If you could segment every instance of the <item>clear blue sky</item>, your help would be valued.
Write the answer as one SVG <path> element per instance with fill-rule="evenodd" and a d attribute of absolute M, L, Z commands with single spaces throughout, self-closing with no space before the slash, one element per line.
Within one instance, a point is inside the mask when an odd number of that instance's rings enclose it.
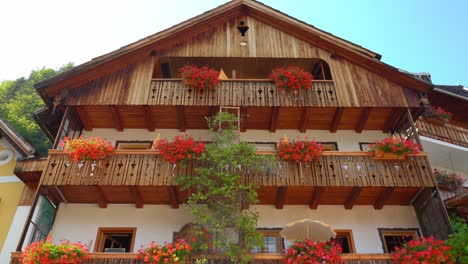
<path fill-rule="evenodd" d="M 98 0 L 65 1 L 61 0 L 16 0 L 0 2 L 0 33 L 3 38 L 0 42 L 0 80 L 13 79 L 28 75 L 30 70 L 45 67 L 56 68 L 68 62 L 79 64 L 159 31 L 222 4 L 226 0 L 172 0 L 168 1 L 158 0 Z M 266 0 L 262 2 L 290 15 L 324 30 L 381 54 L 383 61 L 399 68 L 414 72 L 431 72 L 434 83 L 443 84 L 462 84 L 468 87 L 468 23 L 467 18 L 468 0 L 448 0 L 444 1 L 426 0 Z"/>

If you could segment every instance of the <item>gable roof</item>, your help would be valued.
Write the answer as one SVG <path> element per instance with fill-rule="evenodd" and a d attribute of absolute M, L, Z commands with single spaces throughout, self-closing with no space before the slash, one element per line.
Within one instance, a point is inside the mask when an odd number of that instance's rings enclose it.
<path fill-rule="evenodd" d="M 20 152 L 20 153 L 25 156 L 22 158 L 25 158 L 35 156 L 36 152 L 35 148 L 20 135 L 3 119 L 0 116 L 0 137 L 5 136 L 8 142 L 10 142 L 16 150 Z"/>
<path fill-rule="evenodd" d="M 254 17 L 263 18 L 274 26 L 284 31 L 292 34 L 320 47 L 324 48 L 363 67 L 375 72 L 386 75 L 391 79 L 410 88 L 428 92 L 431 88 L 431 84 L 380 61 L 381 55 L 308 24 L 261 3 L 253 0 L 234 0 L 171 27 L 130 44 L 104 55 L 95 58 L 58 75 L 41 82 L 35 85 L 44 100 L 48 101 L 44 90 L 52 86 L 55 93 L 67 86 L 79 86 L 69 79 L 81 74 L 87 74 L 91 76 L 83 79 L 91 80 L 97 78 L 99 74 L 103 75 L 104 71 L 91 73 L 92 69 L 115 62 L 119 59 L 121 67 L 130 61 L 132 56 L 144 54 L 147 56 L 154 53 L 156 49 L 164 46 L 164 42 L 179 38 L 189 32 L 196 32 L 195 28 L 202 28 L 211 23 L 217 23 L 226 21 L 231 18 L 240 15 L 249 15 Z"/>
<path fill-rule="evenodd" d="M 468 101 L 468 89 L 461 85 L 435 85 L 433 91 L 436 92 L 442 93 L 450 96 L 455 97 Z"/>

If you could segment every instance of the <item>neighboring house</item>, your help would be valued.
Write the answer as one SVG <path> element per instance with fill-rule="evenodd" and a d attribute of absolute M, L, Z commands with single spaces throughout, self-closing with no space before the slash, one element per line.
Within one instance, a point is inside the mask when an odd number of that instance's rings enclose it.
<path fill-rule="evenodd" d="M 441 107 L 454 115 L 449 123 L 434 121 L 423 117 L 419 118 L 416 124 L 424 148 L 428 153 L 432 167 L 439 170 L 457 174 L 465 178 L 465 188 L 460 189 L 456 192 L 449 191 L 445 189 L 442 193 L 444 198 L 447 199 L 447 207 L 456 211 L 461 215 L 468 216 L 468 199 L 467 194 L 468 178 L 468 91 L 466 87 L 459 85 L 436 85 L 428 97 L 431 106 Z"/>
<path fill-rule="evenodd" d="M 402 161 L 377 161 L 364 149 L 372 142 L 394 135 L 406 135 L 418 140 L 414 123 L 424 111 L 421 101 L 433 88 L 430 82 L 416 78 L 380 61 L 379 54 L 320 30 L 255 1 L 249 0 L 235 0 L 160 32 L 105 55 L 99 57 L 36 85 L 37 90 L 48 107 L 35 116 L 42 128 L 55 139 L 54 150 L 50 150 L 40 181 L 38 195 L 17 249 L 25 248 L 29 242 L 45 236 L 50 229 L 55 241 L 66 240 L 87 242 L 92 252 L 102 252 L 116 244 L 130 254 L 153 240 L 160 243 L 173 240 L 177 233 L 183 233 L 192 219 L 183 204 L 186 195 L 173 183 L 172 166 L 154 152 L 140 150 L 150 147 L 155 137 L 170 138 L 184 132 L 204 141 L 210 141 L 204 118 L 228 107 L 240 116 L 241 140 L 255 143 L 259 149 L 274 150 L 275 145 L 285 134 L 289 139 L 312 138 L 324 143 L 328 152 L 311 164 L 284 164 L 280 167 L 270 167 L 265 171 L 246 171 L 246 177 L 258 185 L 259 204 L 252 207 L 259 212 L 258 230 L 265 234 L 270 262 L 283 248 L 278 232 L 286 223 L 306 218 L 324 221 L 335 228 L 346 253 L 359 253 L 346 258 L 357 260 L 366 258 L 366 253 L 381 254 L 367 259 L 391 259 L 386 253 L 411 238 L 433 235 L 439 238 L 446 238 L 451 229 L 425 152 Z M 75 162 L 62 151 L 58 143 L 66 136 L 75 138 L 100 136 L 116 144 L 118 149 L 115 156 L 103 162 Z M 221 82 L 214 92 L 201 92 L 185 87 L 177 76 L 178 69 L 187 64 L 223 69 L 228 79 Z M 298 66 L 314 74 L 315 78 L 311 90 L 295 94 L 284 94 L 267 77 L 274 68 L 290 65 Z M 95 260 L 109 259 L 107 263 L 119 263 L 124 256 L 110 254 Z M 244 37 L 237 28 L 249 27 Z M 11 263 L 19 263 L 15 256 Z"/>
<path fill-rule="evenodd" d="M 17 244 L 31 204 L 30 198 L 35 196 L 31 192 L 30 186 L 26 185 L 15 175 L 14 170 L 18 159 L 33 158 L 36 154 L 34 147 L 23 138 L 4 120 L 0 117 L 0 263 L 8 263 L 11 251 L 16 249 Z"/>

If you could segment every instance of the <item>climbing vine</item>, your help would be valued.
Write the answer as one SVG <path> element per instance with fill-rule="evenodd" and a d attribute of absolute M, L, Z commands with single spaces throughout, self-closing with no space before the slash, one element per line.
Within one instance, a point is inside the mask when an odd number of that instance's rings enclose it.
<path fill-rule="evenodd" d="M 201 156 L 198 162 L 205 166 L 197 166 L 193 175 L 178 176 L 177 181 L 185 190 L 190 190 L 190 194 L 187 202 L 195 219 L 194 224 L 195 231 L 194 235 L 199 237 L 199 241 L 203 241 L 207 229 L 211 234 L 210 241 L 201 245 L 202 252 L 213 252 L 226 255 L 230 260 L 236 263 L 246 263 L 250 258 L 252 248 L 256 246 L 262 246 L 263 240 L 261 235 L 256 230 L 258 214 L 248 206 L 257 202 L 257 194 L 254 184 L 246 184 L 242 182 L 242 176 L 245 169 L 253 167 L 260 157 L 256 155 L 254 147 L 250 144 L 239 141 L 239 135 L 237 127 L 237 118 L 233 115 L 226 112 L 221 112 L 213 117 L 207 119 L 208 125 L 213 135 L 212 143 L 206 145 L 206 150 Z"/>

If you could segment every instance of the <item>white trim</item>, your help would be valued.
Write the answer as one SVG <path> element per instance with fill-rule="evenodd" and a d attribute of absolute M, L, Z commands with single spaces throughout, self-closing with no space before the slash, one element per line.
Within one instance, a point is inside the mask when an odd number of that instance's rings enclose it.
<path fill-rule="evenodd" d="M 18 182 L 22 182 L 21 181 L 17 176 L 0 176 L 0 183 Z"/>
<path fill-rule="evenodd" d="M 464 151 L 468 151 L 468 148 L 453 144 L 443 141 L 427 137 L 423 136 L 420 136 L 420 139 L 423 140 L 433 143 L 442 145 L 448 147 L 453 148 Z"/>

